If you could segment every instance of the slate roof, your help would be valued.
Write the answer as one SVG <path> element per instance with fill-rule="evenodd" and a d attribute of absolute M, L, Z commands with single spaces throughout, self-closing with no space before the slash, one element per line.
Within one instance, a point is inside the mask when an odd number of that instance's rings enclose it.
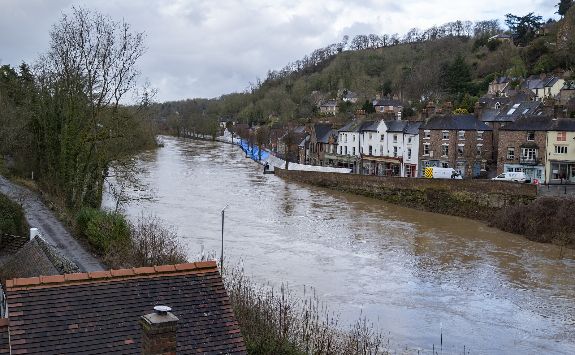
<path fill-rule="evenodd" d="M 370 128 L 370 130 L 374 130 L 371 128 L 375 121 L 363 121 L 355 120 L 350 122 L 340 129 L 337 131 L 342 132 L 358 132 L 366 130 L 366 128 Z"/>
<path fill-rule="evenodd" d="M 509 123 L 502 127 L 501 130 L 512 131 L 546 131 L 550 130 L 553 126 L 554 122 L 552 117 L 546 116 L 524 116 L 514 122 Z"/>
<path fill-rule="evenodd" d="M 561 118 L 563 119 L 558 119 L 553 121 L 553 124 L 550 130 L 555 131 L 564 131 L 575 132 L 575 119 L 565 118 Z"/>
<path fill-rule="evenodd" d="M 314 131 L 316 139 L 316 142 L 327 143 L 332 130 L 332 124 L 328 123 L 316 123 L 314 126 Z"/>
<path fill-rule="evenodd" d="M 10 258 L 16 252 L 29 241 L 29 237 L 24 237 L 7 234 L 0 234 L 0 265 Z"/>
<path fill-rule="evenodd" d="M 419 129 L 438 130 L 469 130 L 490 131 L 493 129 L 484 123 L 479 120 L 473 115 L 447 115 L 445 116 L 436 116 L 432 117 L 426 122 L 421 125 Z"/>
<path fill-rule="evenodd" d="M 155 305 L 167 305 L 172 307 L 172 313 L 179 318 L 177 329 L 177 354 L 201 353 L 206 354 L 247 354 L 243 340 L 215 261 L 94 272 L 8 280 L 6 284 L 6 294 L 9 311 L 9 331 L 12 354 L 107 354 L 111 353 L 132 354 L 141 354 L 141 331 L 139 320 L 141 316 L 151 313 Z"/>
<path fill-rule="evenodd" d="M 32 277 L 41 276 L 60 275 L 66 273 L 74 273 L 80 271 L 79 267 L 74 263 L 63 256 L 52 246 L 46 242 L 43 238 L 37 236 L 20 248 L 10 257 L 4 260 L 0 267 L 0 280 L 4 283 L 7 279 Z"/>
<path fill-rule="evenodd" d="M 500 111 L 496 116 L 489 119 L 490 122 L 512 122 L 523 116 L 529 116 L 538 114 L 543 103 L 536 101 L 525 101 L 517 102 L 513 101 L 507 105 L 502 107 Z M 487 121 L 487 118 L 482 118 L 483 121 Z"/>
<path fill-rule="evenodd" d="M 407 125 L 404 131 L 404 133 L 415 135 L 416 135 L 419 133 L 419 129 L 423 122 L 415 121 L 408 121 Z"/>
<path fill-rule="evenodd" d="M 337 104 L 336 100 L 329 100 L 324 102 L 319 106 L 324 107 L 333 107 L 337 106 Z"/>
<path fill-rule="evenodd" d="M 369 132 L 369 131 L 373 132 L 377 132 L 378 127 L 380 123 L 380 121 L 366 121 L 361 125 L 360 129 L 363 133 L 365 131 Z"/>
<path fill-rule="evenodd" d="M 407 125 L 407 121 L 403 121 L 391 120 L 390 121 L 386 121 L 387 132 L 403 132 Z"/>

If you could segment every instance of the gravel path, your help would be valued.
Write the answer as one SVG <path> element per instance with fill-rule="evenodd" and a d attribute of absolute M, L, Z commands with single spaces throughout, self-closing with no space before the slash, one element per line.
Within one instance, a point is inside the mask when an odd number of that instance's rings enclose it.
<path fill-rule="evenodd" d="M 82 245 L 77 241 L 72 236 L 54 214 L 43 202 L 39 196 L 34 192 L 13 183 L 0 175 L 0 192 L 6 195 L 23 206 L 27 220 L 31 228 L 33 227 L 38 228 L 43 238 L 58 249 L 62 254 L 77 264 L 82 271 L 98 271 L 104 269 L 102 265 L 97 259 L 84 249 Z"/>

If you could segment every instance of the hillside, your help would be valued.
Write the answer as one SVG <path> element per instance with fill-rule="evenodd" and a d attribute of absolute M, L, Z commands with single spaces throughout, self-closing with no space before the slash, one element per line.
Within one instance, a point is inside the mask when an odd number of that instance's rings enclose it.
<path fill-rule="evenodd" d="M 535 74 L 554 72 L 570 79 L 575 57 L 575 8 L 571 8 L 561 20 L 543 22 L 541 18 L 531 14 L 521 17 L 508 15 L 510 30 L 503 30 L 495 20 L 475 24 L 475 31 L 447 31 L 443 28 L 459 23 L 471 28 L 468 22 L 459 21 L 423 31 L 413 30 L 401 39 L 396 38 L 383 45 L 370 45 L 366 35 L 366 46 L 357 45 L 355 37 L 351 45 L 335 44 L 319 50 L 279 71 L 270 71 L 266 79 L 252 84 L 249 92 L 229 94 L 216 99 L 198 99 L 165 103 L 156 105 L 157 114 L 168 128 L 191 127 L 201 130 L 214 130 L 216 118 L 224 117 L 247 123 L 268 123 L 274 121 L 296 121 L 304 122 L 319 116 L 318 103 L 330 99 L 338 99 L 339 116 L 343 119 L 362 107 L 366 100 L 371 100 L 378 95 L 398 98 L 406 103 L 405 116 L 413 115 L 429 101 L 452 101 L 453 107 L 472 112 L 477 98 L 485 93 L 490 81 L 501 74 L 519 78 Z M 341 102 L 341 94 L 347 90 L 358 95 L 357 104 Z M 505 39 L 488 39 L 496 34 L 504 34 Z M 526 30 L 522 26 L 529 26 L 530 21 L 536 22 Z M 490 23 L 487 29 L 480 28 L 486 22 Z"/>

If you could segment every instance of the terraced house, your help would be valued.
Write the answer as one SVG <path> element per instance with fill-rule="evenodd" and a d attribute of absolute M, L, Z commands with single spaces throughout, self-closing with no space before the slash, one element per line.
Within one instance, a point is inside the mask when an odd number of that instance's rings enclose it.
<path fill-rule="evenodd" d="M 499 130 L 499 148 L 497 160 L 497 167 L 498 173 L 507 172 L 523 172 L 533 180 L 542 181 L 546 181 L 545 169 L 547 153 L 547 132 L 551 130 L 553 125 L 553 121 L 552 117 L 540 115 L 526 116 L 506 125 Z"/>
<path fill-rule="evenodd" d="M 575 183 L 575 120 L 571 119 L 558 119 L 553 121 L 551 128 L 547 133 L 547 143 L 548 149 L 547 158 L 545 164 L 546 176 L 545 183 Z"/>
<path fill-rule="evenodd" d="M 492 140 L 492 128 L 479 120 L 473 115 L 438 115 L 430 118 L 419 127 L 419 176 L 422 176 L 422 172 L 425 167 L 437 167 L 454 168 L 464 177 L 476 177 L 487 174 L 487 170 L 493 161 Z"/>

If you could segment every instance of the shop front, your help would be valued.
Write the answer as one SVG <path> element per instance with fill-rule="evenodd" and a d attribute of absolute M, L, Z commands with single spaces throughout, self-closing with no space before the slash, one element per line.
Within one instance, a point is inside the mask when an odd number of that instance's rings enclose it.
<path fill-rule="evenodd" d="M 575 161 L 550 161 L 550 168 L 549 183 L 575 183 Z"/>

